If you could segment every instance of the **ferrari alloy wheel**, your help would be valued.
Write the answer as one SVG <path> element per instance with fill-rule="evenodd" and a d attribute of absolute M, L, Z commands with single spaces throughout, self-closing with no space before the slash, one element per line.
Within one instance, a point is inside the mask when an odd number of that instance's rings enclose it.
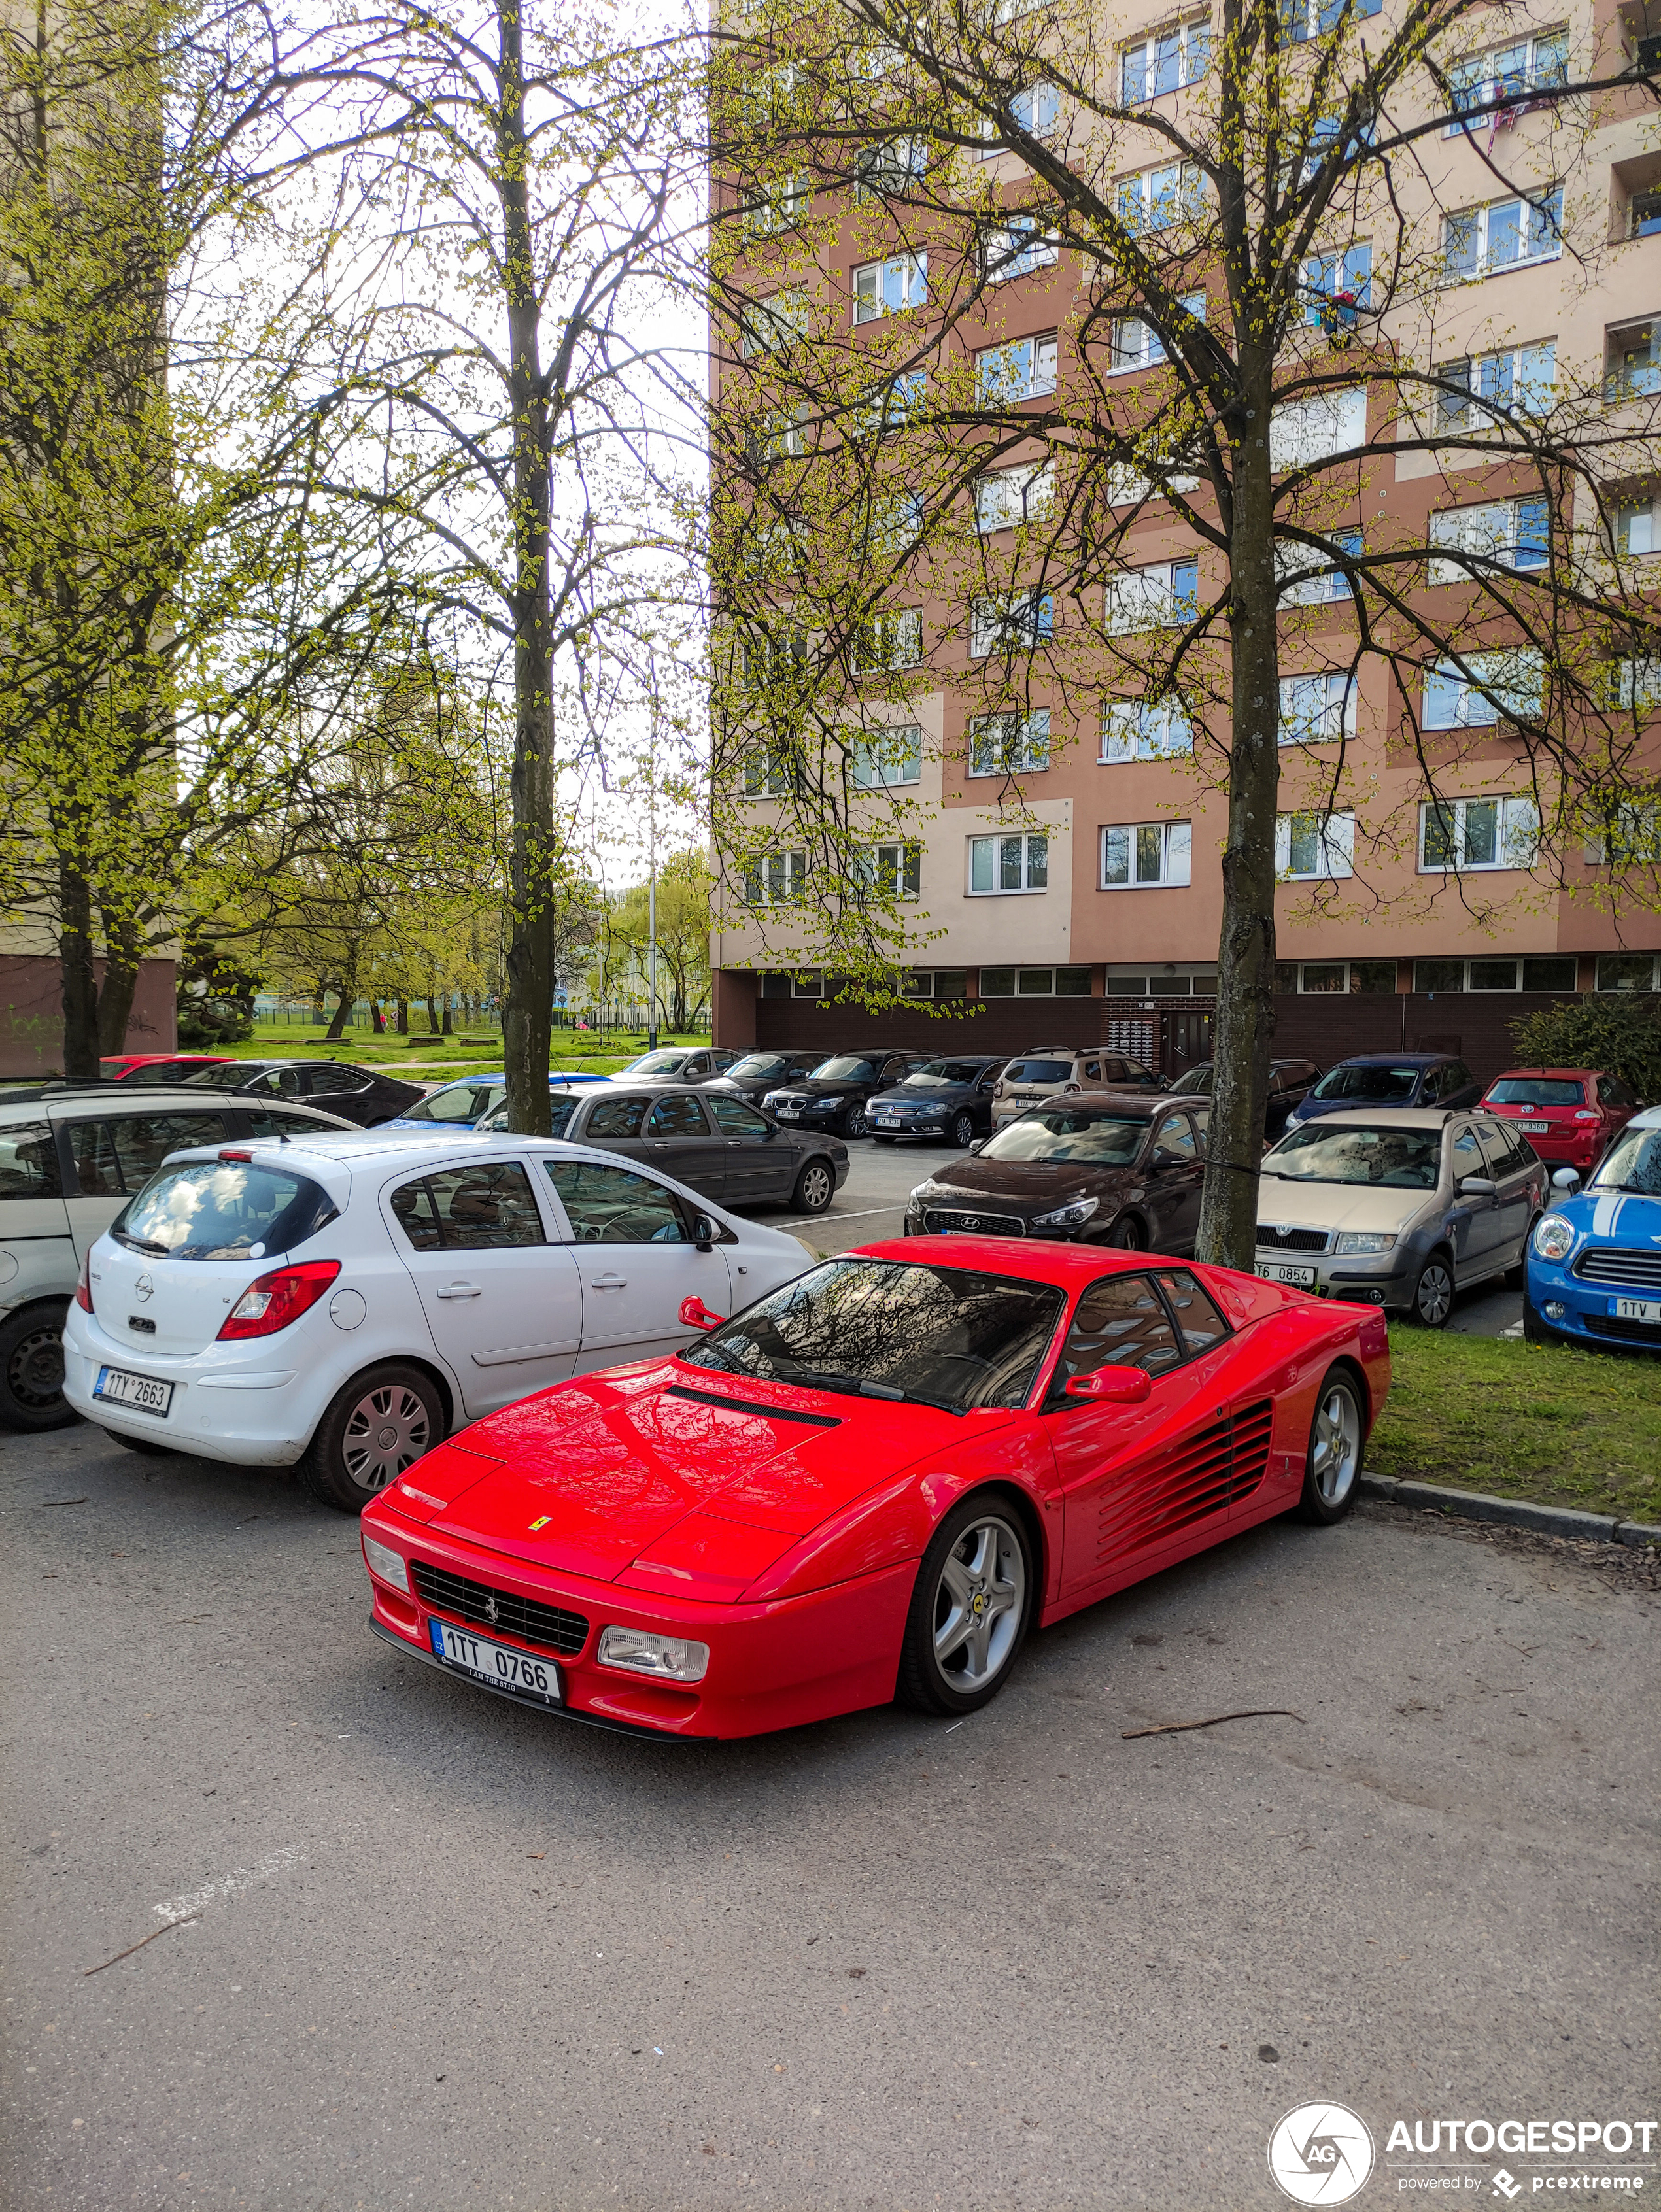
<path fill-rule="evenodd" d="M 848 1109 L 843 1115 L 843 1132 L 844 1138 L 851 1139 L 862 1139 L 867 1133 L 867 1119 L 862 1104 L 855 1103 Z"/>
<path fill-rule="evenodd" d="M 1455 1286 L 1450 1261 L 1446 1252 L 1439 1250 L 1430 1255 L 1421 1271 L 1412 1295 L 1411 1313 L 1417 1322 L 1428 1328 L 1444 1328 L 1451 1312 Z"/>
<path fill-rule="evenodd" d="M 0 1425 L 27 1432 L 39 1432 L 66 1425 L 79 1418 L 64 1395 L 63 1307 L 34 1305 L 0 1326 Z"/>
<path fill-rule="evenodd" d="M 300 1465 L 302 1479 L 314 1497 L 342 1511 L 358 1512 L 442 1437 L 445 1425 L 438 1391 L 429 1376 L 411 1366 L 388 1364 L 360 1376 L 341 1390 L 324 1416 Z"/>
<path fill-rule="evenodd" d="M 959 1111 L 952 1123 L 950 1134 L 951 1141 L 958 1149 L 966 1151 L 974 1140 L 976 1133 L 973 1117 L 966 1111 Z"/>
<path fill-rule="evenodd" d="M 1312 1421 L 1299 1512 L 1303 1520 L 1328 1526 L 1343 1516 L 1353 1502 L 1360 1468 L 1366 1425 L 1360 1389 L 1349 1371 L 1334 1368 L 1323 1382 Z"/>
<path fill-rule="evenodd" d="M 824 1158 L 814 1158 L 805 1164 L 796 1180 L 791 1202 L 792 1211 L 812 1215 L 822 1213 L 830 1206 L 836 1188 L 834 1171 Z"/>
<path fill-rule="evenodd" d="M 963 1714 L 979 1709 L 1002 1687 L 1025 1637 L 1031 1614 L 1033 1579 L 1027 1538 L 1016 1514 L 1001 1498 L 983 1496 L 962 1502 L 941 1523 L 923 1557 L 908 1618 L 897 1687 L 902 1701 L 928 1712 Z"/>

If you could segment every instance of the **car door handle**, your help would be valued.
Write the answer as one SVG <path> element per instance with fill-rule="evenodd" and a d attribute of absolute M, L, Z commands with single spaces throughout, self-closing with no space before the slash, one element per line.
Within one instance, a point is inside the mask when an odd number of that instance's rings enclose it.
<path fill-rule="evenodd" d="M 619 1290 L 627 1286 L 627 1279 L 612 1273 L 605 1276 L 591 1279 L 591 1287 L 602 1291 Z"/>
<path fill-rule="evenodd" d="M 441 1300 L 461 1300 L 475 1297 L 482 1294 L 480 1286 L 464 1281 L 459 1281 L 436 1290 L 435 1296 Z"/>

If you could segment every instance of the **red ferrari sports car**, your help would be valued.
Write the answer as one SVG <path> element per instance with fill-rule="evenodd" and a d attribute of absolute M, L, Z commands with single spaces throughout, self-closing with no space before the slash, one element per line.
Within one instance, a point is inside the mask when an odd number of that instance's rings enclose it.
<path fill-rule="evenodd" d="M 1028 1633 L 1266 1518 L 1295 1509 L 1313 1522 L 1335 1522 L 1351 1504 L 1366 1437 L 1388 1394 L 1389 1358 L 1384 1316 L 1218 1268 L 1052 1243 L 938 1236 L 873 1245 L 829 1260 L 724 1322 L 689 1299 L 682 1320 L 709 1333 L 683 1355 L 581 1376 L 485 1419 L 426 1455 L 363 1512 L 376 1632 L 406 1651 L 501 1694 L 605 1725 L 684 1737 L 739 1738 L 896 1699 L 940 1715 L 973 1711 L 1002 1687 Z"/>

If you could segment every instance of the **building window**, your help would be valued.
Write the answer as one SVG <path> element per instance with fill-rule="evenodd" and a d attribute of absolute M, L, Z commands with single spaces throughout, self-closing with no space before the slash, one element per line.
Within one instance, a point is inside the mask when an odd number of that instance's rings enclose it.
<path fill-rule="evenodd" d="M 1312 37 L 1324 36 L 1345 21 L 1366 17 L 1378 13 L 1383 0 L 1282 0 L 1280 18 L 1281 37 L 1284 44 L 1301 43 Z"/>
<path fill-rule="evenodd" d="M 1609 664 L 1609 705 L 1640 714 L 1661 708 L 1661 658 L 1627 659 Z"/>
<path fill-rule="evenodd" d="M 1651 991 L 1661 988 L 1661 976 L 1656 974 L 1661 962 L 1654 954 L 1606 954 L 1597 957 L 1596 988 L 1598 992 Z"/>
<path fill-rule="evenodd" d="M 855 672 L 861 676 L 895 672 L 916 665 L 922 659 L 921 614 L 918 609 L 897 609 L 876 613 L 857 627 L 852 642 Z"/>
<path fill-rule="evenodd" d="M 1031 398 L 1054 393 L 1056 385 L 1058 341 L 1056 333 L 1018 339 L 980 352 L 976 356 L 977 404 L 983 408 L 1016 404 Z"/>
<path fill-rule="evenodd" d="M 1610 532 L 1615 551 L 1622 557 L 1643 556 L 1661 550 L 1661 530 L 1658 530 L 1654 500 L 1652 495 L 1641 500 L 1621 501 L 1614 507 L 1610 521 Z"/>
<path fill-rule="evenodd" d="M 1101 831 L 1101 887 L 1104 890 L 1187 886 L 1190 882 L 1191 823 L 1186 820 L 1104 826 Z"/>
<path fill-rule="evenodd" d="M 1092 969 L 1087 966 L 1050 969 L 983 968 L 980 972 L 980 994 L 982 997 L 1090 997 Z"/>
<path fill-rule="evenodd" d="M 911 902 L 920 896 L 921 845 L 914 842 L 883 842 L 861 851 L 855 855 L 855 879 L 861 887 L 882 898 Z"/>
<path fill-rule="evenodd" d="M 1279 540 L 1275 550 L 1276 573 L 1284 579 L 1280 595 L 1281 606 L 1313 605 L 1353 598 L 1350 577 L 1343 568 L 1331 565 L 1334 555 L 1359 559 L 1363 551 L 1363 536 L 1360 529 L 1332 532 L 1327 541 L 1332 550 L 1329 556 L 1316 546 Z"/>
<path fill-rule="evenodd" d="M 922 738 L 920 727 L 910 726 L 870 733 L 855 744 L 853 752 L 853 775 L 855 787 L 861 789 L 892 788 L 921 782 Z"/>
<path fill-rule="evenodd" d="M 1420 810 L 1420 872 L 1451 872 L 1532 868 L 1539 836 L 1539 813 L 1532 798 L 1510 797 L 1451 800 L 1423 804 Z"/>
<path fill-rule="evenodd" d="M 1427 731 L 1492 726 L 1505 720 L 1522 720 L 1539 714 L 1543 691 L 1543 661 L 1542 654 L 1530 647 L 1465 654 L 1463 667 L 1444 661 L 1426 678 L 1422 722 Z"/>
<path fill-rule="evenodd" d="M 1615 403 L 1634 398 L 1653 396 L 1661 392 L 1661 320 L 1650 320 L 1609 331 L 1606 337 L 1605 398 Z M 1657 195 L 1658 210 L 1654 228 L 1661 233 L 1661 195 Z"/>
<path fill-rule="evenodd" d="M 1369 242 L 1314 256 L 1304 264 L 1303 283 L 1305 297 L 1305 316 L 1307 325 L 1333 326 L 1333 307 L 1341 301 L 1356 309 L 1367 305 L 1372 272 L 1372 249 Z"/>
<path fill-rule="evenodd" d="M 1455 137 L 1473 125 L 1459 119 L 1482 108 L 1490 111 L 1490 117 L 1478 118 L 1477 127 L 1490 118 L 1495 102 L 1509 105 L 1526 99 L 1533 92 L 1562 88 L 1567 82 L 1567 32 L 1561 28 L 1517 40 L 1454 65 L 1450 72 L 1454 118 L 1445 128 L 1444 136 Z"/>
<path fill-rule="evenodd" d="M 1196 969 L 1166 963 L 1151 968 L 1110 965 L 1105 972 L 1105 993 L 1108 997 L 1154 997 L 1215 996 L 1218 982 L 1216 967 Z"/>
<path fill-rule="evenodd" d="M 746 798 L 776 798 L 788 795 L 795 787 L 795 780 L 787 762 L 776 752 L 757 750 L 745 755 L 743 766 L 744 793 Z"/>
<path fill-rule="evenodd" d="M 1060 248 L 1058 239 L 1043 229 L 1035 217 L 1018 216 L 983 229 L 980 240 L 982 274 L 985 283 L 997 284 L 1019 278 L 1057 262 Z"/>
<path fill-rule="evenodd" d="M 1156 761 L 1192 755 L 1193 746 L 1192 724 L 1180 706 L 1171 701 L 1153 706 L 1142 701 L 1110 702 L 1104 713 L 1100 760 L 1103 764 L 1118 764 L 1138 761 Z"/>
<path fill-rule="evenodd" d="M 868 544 L 873 550 L 891 557 L 901 557 L 916 550 L 924 532 L 925 516 L 924 501 L 921 493 L 885 495 L 872 501 Z"/>
<path fill-rule="evenodd" d="M 969 890 L 971 895 L 1001 895 L 1047 890 L 1048 885 L 1048 835 L 1030 833 L 981 836 L 969 840 Z"/>
<path fill-rule="evenodd" d="M 1035 463 L 998 470 L 979 478 L 975 485 L 975 512 L 977 530 L 983 535 L 1021 526 L 1049 515 L 1053 507 L 1054 471 L 1049 463 Z"/>
<path fill-rule="evenodd" d="M 1168 357 L 1165 343 L 1154 325 L 1135 317 L 1116 319 L 1110 325 L 1110 367 L 1111 373 L 1121 374 L 1141 370 L 1164 362 Z M 1189 315 L 1202 324 L 1206 319 L 1208 295 L 1202 289 L 1180 296 L 1180 304 Z"/>
<path fill-rule="evenodd" d="M 922 368 L 900 372 L 872 390 L 861 402 L 850 410 L 850 425 L 855 436 L 879 437 L 918 420 L 927 404 L 927 373 Z"/>
<path fill-rule="evenodd" d="M 818 971 L 770 971 L 763 974 L 761 983 L 761 997 L 769 999 L 799 998 L 815 1000 L 822 998 L 824 991 L 823 979 Z"/>
<path fill-rule="evenodd" d="M 1646 799 L 1619 802 L 1588 832 L 1585 842 L 1585 858 L 1589 865 L 1625 866 L 1661 864 L 1661 800 Z"/>
<path fill-rule="evenodd" d="M 1354 817 L 1352 811 L 1327 812 L 1299 812 L 1281 815 L 1276 820 L 1276 875 L 1283 881 L 1329 880 L 1348 878 L 1353 873 Z"/>
<path fill-rule="evenodd" d="M 861 149 L 855 157 L 855 199 L 879 198 L 901 194 L 925 176 L 928 163 L 928 141 L 914 137 L 897 137 Z"/>
<path fill-rule="evenodd" d="M 812 181 L 806 172 L 795 172 L 773 180 L 753 183 L 746 188 L 742 214 L 745 228 L 753 235 L 763 236 L 782 234 L 799 226 L 808 216 L 812 195 Z"/>
<path fill-rule="evenodd" d="M 1198 612 L 1198 562 L 1189 557 L 1126 571 L 1108 580 L 1104 593 L 1104 623 L 1109 635 L 1126 635 L 1153 629 L 1176 626 L 1196 619 Z"/>
<path fill-rule="evenodd" d="M 1512 957 L 1416 960 L 1414 964 L 1414 991 L 1419 994 L 1534 991 L 1574 991 L 1576 985 L 1577 960 L 1573 955 L 1518 958 Z"/>
<path fill-rule="evenodd" d="M 1449 282 L 1463 282 L 1502 272 L 1512 268 L 1559 258 L 1562 249 L 1561 229 L 1562 190 L 1556 187 L 1537 197 L 1507 198 L 1445 216 L 1443 222 L 1443 258 Z"/>
<path fill-rule="evenodd" d="M 1364 446 L 1366 439 L 1366 387 L 1359 386 L 1278 405 L 1272 410 L 1269 435 L 1270 466 L 1277 471 L 1298 468 Z"/>
<path fill-rule="evenodd" d="M 1035 773 L 1050 768 L 1050 709 L 1037 709 L 1024 714 L 1004 714 L 975 719 L 969 724 L 968 773 L 970 777 Z"/>
<path fill-rule="evenodd" d="M 1281 746 L 1320 744 L 1356 735 L 1358 688 L 1353 677 L 1341 671 L 1283 678 L 1280 685 L 1280 712 L 1278 741 Z"/>
<path fill-rule="evenodd" d="M 1015 93 L 1009 102 L 1009 112 L 1015 127 L 1026 137 L 1044 139 L 1055 131 L 1059 118 L 1060 100 L 1056 87 L 1043 82 Z M 985 142 L 981 149 L 981 159 L 993 159 L 1007 149 L 1007 141 L 998 135 L 995 125 L 989 121 L 983 124 Z"/>
<path fill-rule="evenodd" d="M 1395 994 L 1396 984 L 1396 962 L 1393 959 L 1369 961 L 1276 963 L 1275 987 L 1277 993 L 1308 995 L 1381 995 Z"/>
<path fill-rule="evenodd" d="M 901 996 L 910 1000 L 962 1000 L 967 996 L 967 971 L 957 969 L 929 971 L 910 971 L 901 979 Z"/>
<path fill-rule="evenodd" d="M 1555 340 L 1447 362 L 1435 368 L 1435 377 L 1457 388 L 1438 392 L 1439 427 L 1448 429 L 1480 428 L 1506 410 L 1541 416 L 1549 412 L 1555 398 Z"/>
<path fill-rule="evenodd" d="M 780 292 L 747 305 L 739 312 L 739 349 L 746 360 L 785 349 L 806 333 L 809 325 L 809 309 L 806 291 L 800 288 Z"/>
<path fill-rule="evenodd" d="M 1531 497 L 1463 507 L 1433 513 L 1430 518 L 1431 544 L 1448 549 L 1444 557 L 1432 556 L 1427 578 L 1431 585 L 1475 581 L 1494 563 L 1524 574 L 1546 569 L 1550 556 L 1550 514 L 1548 500 Z"/>
<path fill-rule="evenodd" d="M 1192 161 L 1162 165 L 1120 179 L 1115 193 L 1119 220 L 1133 233 L 1159 230 L 1198 212 L 1202 190 L 1199 169 Z"/>
<path fill-rule="evenodd" d="M 1202 15 L 1167 27 L 1151 36 L 1120 48 L 1121 101 L 1127 107 L 1158 97 L 1200 81 L 1209 69 L 1211 27 L 1209 15 Z"/>
<path fill-rule="evenodd" d="M 857 325 L 927 305 L 927 254 L 918 252 L 901 254 L 855 269 L 853 272 L 854 319 Z"/>
<path fill-rule="evenodd" d="M 806 854 L 805 849 L 770 853 L 745 864 L 743 894 L 745 903 L 754 906 L 780 906 L 795 902 L 804 896 L 806 884 Z"/>
<path fill-rule="evenodd" d="M 1031 650 L 1053 635 L 1053 596 L 1048 592 L 1031 591 L 1005 598 L 972 601 L 970 616 L 970 653 L 972 658 L 985 658 L 993 653 Z"/>

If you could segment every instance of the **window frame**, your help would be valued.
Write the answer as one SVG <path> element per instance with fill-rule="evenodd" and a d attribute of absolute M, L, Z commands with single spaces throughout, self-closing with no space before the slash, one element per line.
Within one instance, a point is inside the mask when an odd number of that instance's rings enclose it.
<path fill-rule="evenodd" d="M 849 284 L 853 325 L 858 327 L 928 306 L 928 257 L 926 250 L 910 250 L 855 266 L 850 270 Z M 891 271 L 898 281 L 891 288 L 897 296 L 890 303 Z M 862 286 L 865 278 L 873 281 Z"/>
<path fill-rule="evenodd" d="M 1443 283 L 1449 286 L 1476 282 L 1561 258 L 1564 246 L 1562 220 L 1563 187 L 1556 183 L 1536 195 L 1518 193 L 1444 212 L 1442 228 Z M 1517 254 L 1499 264 L 1491 259 L 1494 216 L 1507 210 L 1517 210 L 1517 235 L 1519 244 L 1526 244 L 1536 226 L 1522 214 L 1525 209 L 1536 218 L 1544 216 L 1549 222 L 1551 244 L 1546 248 Z M 1455 259 L 1455 226 L 1468 220 L 1472 223 L 1473 253 L 1469 262 Z"/>
<path fill-rule="evenodd" d="M 970 718 L 966 729 L 965 776 L 971 779 L 1045 773 L 1050 766 L 1050 708 L 1042 708 Z"/>
<path fill-rule="evenodd" d="M 1348 880 L 1354 874 L 1354 847 L 1356 817 L 1353 808 L 1293 810 L 1277 814 L 1275 828 L 1276 884 L 1290 884 Z M 1299 842 L 1306 833 L 1305 824 L 1314 824 L 1319 866 L 1301 869 L 1295 865 Z"/>
<path fill-rule="evenodd" d="M 1416 873 L 1448 876 L 1497 872 L 1530 872 L 1535 864 L 1540 831 L 1539 814 L 1533 800 L 1522 794 L 1485 793 L 1420 803 Z M 1494 848 L 1496 857 L 1489 860 L 1471 860 L 1465 857 L 1469 810 L 1478 807 L 1494 807 Z M 1431 860 L 1427 850 L 1427 836 L 1439 815 L 1452 813 L 1455 858 L 1446 862 Z M 1515 857 L 1520 848 L 1513 841 L 1513 823 L 1519 824 L 1526 818 L 1532 819 L 1535 832 L 1528 861 Z"/>
<path fill-rule="evenodd" d="M 1211 65 L 1212 21 L 1209 10 L 1194 14 L 1122 43 L 1118 48 L 1119 105 L 1127 107 L 1145 105 L 1202 82 Z M 1177 74 L 1169 83 L 1159 84 L 1157 72 L 1162 48 L 1175 40 Z M 1129 73 L 1133 55 L 1143 56 L 1140 78 L 1141 89 L 1133 90 Z"/>
<path fill-rule="evenodd" d="M 1059 332 L 1051 331 L 1007 340 L 975 353 L 977 402 L 980 406 L 1021 404 L 1034 398 L 1052 396 L 1056 389 L 1059 367 Z M 991 392 L 987 389 L 989 380 L 998 373 L 994 364 L 1022 349 L 1029 349 L 1021 390 Z M 1047 348 L 1048 381 L 1043 381 L 1045 353 Z"/>
<path fill-rule="evenodd" d="M 1282 749 L 1354 741 L 1359 727 L 1359 680 L 1352 672 L 1327 670 L 1296 672 L 1281 677 L 1276 744 Z M 1310 722 L 1311 734 L 1299 734 L 1289 709 L 1289 692 L 1320 684 L 1325 693 L 1320 708 L 1318 730 Z"/>
<path fill-rule="evenodd" d="M 1193 722 L 1178 702 L 1168 700 L 1154 704 L 1143 700 L 1116 700 L 1109 702 L 1104 710 L 1098 765 L 1118 766 L 1190 757 L 1194 750 Z M 1122 730 L 1135 731 L 1129 738 L 1114 734 Z M 1149 735 L 1156 726 L 1162 734 Z"/>
<path fill-rule="evenodd" d="M 744 906 L 780 908 L 796 904 L 806 894 L 807 856 L 806 848 L 781 848 L 762 854 L 742 864 L 740 898 Z M 780 871 L 778 864 L 782 864 L 783 890 L 776 889 Z"/>
<path fill-rule="evenodd" d="M 966 838 L 966 886 L 965 897 L 1000 897 L 1043 896 L 1049 892 L 1049 831 L 981 833 Z M 1001 880 L 979 888 L 974 884 L 976 848 L 989 848 L 992 855 L 992 872 L 1001 878 L 1006 848 L 1015 842 L 1021 845 L 1021 882 L 1018 884 L 1004 884 Z M 1034 848 L 1041 848 L 1042 883 L 1032 882 Z"/>
<path fill-rule="evenodd" d="M 1029 590 L 1001 597 L 971 599 L 969 609 L 968 651 L 970 659 L 986 659 L 1003 653 L 1033 653 L 1054 635 L 1054 593 L 1037 586 Z"/>
<path fill-rule="evenodd" d="M 1156 820 L 1100 825 L 1098 838 L 1098 889 L 1105 892 L 1141 891 L 1192 887 L 1192 818 Z M 1126 871 L 1123 880 L 1113 880 L 1109 875 L 1109 839 L 1124 837 Z M 1159 876 L 1146 877 L 1139 872 L 1149 835 L 1159 836 Z"/>

